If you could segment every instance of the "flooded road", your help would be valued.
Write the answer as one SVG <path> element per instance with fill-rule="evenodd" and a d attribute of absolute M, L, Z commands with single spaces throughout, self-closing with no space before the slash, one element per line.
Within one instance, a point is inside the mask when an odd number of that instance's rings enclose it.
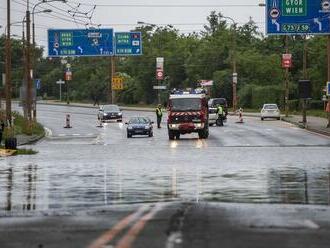
<path fill-rule="evenodd" d="M 35 156 L 19 156 L 0 160 L 0 213 L 13 215 L 40 210 L 61 212 L 72 209 L 82 209 L 120 204 L 174 201 L 201 202 L 278 203 L 330 205 L 330 139 L 303 131 L 289 124 L 277 121 L 262 122 L 255 118 L 247 118 L 244 125 L 235 124 L 236 118 L 231 116 L 225 127 L 210 127 L 210 138 L 206 140 L 198 140 L 195 134 L 183 136 L 181 140 L 169 141 L 165 122 L 162 129 L 155 129 L 155 138 L 138 137 L 127 140 L 125 124 L 110 123 L 101 128 L 96 128 L 96 110 L 90 109 L 40 106 L 40 121 L 51 130 L 51 136 L 31 147 L 40 152 Z M 71 111 L 73 129 L 63 129 L 65 113 Z M 154 113 L 134 112 L 124 112 L 124 116 L 149 116 L 154 119 Z"/>

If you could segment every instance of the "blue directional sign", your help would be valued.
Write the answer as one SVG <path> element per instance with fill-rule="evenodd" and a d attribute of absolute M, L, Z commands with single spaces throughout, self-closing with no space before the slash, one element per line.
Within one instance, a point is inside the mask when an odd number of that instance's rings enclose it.
<path fill-rule="evenodd" d="M 266 17 L 267 22 L 266 33 L 269 35 L 301 35 L 305 34 L 322 35 L 326 35 L 330 34 L 330 0 L 267 0 Z"/>
<path fill-rule="evenodd" d="M 142 36 L 141 32 L 116 32 L 115 35 L 115 54 L 119 56 L 133 56 L 142 55 Z"/>
<path fill-rule="evenodd" d="M 330 82 L 327 82 L 327 96 L 330 96 Z"/>
<path fill-rule="evenodd" d="M 113 49 L 113 29 L 75 29 L 69 30 L 63 29 L 57 30 L 49 29 L 48 32 L 48 51 L 49 57 L 55 57 L 78 56 L 113 56 L 114 52 Z"/>
<path fill-rule="evenodd" d="M 42 89 L 41 88 L 41 79 L 35 79 L 35 88 L 38 90 Z"/>

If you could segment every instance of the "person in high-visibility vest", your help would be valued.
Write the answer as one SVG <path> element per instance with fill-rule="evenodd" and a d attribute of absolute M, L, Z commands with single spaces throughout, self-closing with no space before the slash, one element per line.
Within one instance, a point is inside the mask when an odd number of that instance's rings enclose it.
<path fill-rule="evenodd" d="M 223 108 L 221 105 L 218 105 L 217 108 L 217 113 L 218 117 L 217 124 L 219 126 L 223 126 L 224 113 Z"/>
<path fill-rule="evenodd" d="M 161 104 L 158 104 L 158 105 L 156 109 L 157 123 L 157 127 L 160 128 L 161 128 L 162 115 L 163 115 L 162 111 Z"/>

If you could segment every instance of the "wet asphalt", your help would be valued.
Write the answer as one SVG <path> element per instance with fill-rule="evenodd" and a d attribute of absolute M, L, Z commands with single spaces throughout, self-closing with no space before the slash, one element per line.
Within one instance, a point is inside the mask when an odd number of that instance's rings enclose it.
<path fill-rule="evenodd" d="M 224 127 L 210 127 L 210 137 L 206 140 L 199 140 L 196 134 L 186 135 L 179 140 L 168 141 L 165 115 L 161 129 L 154 128 L 154 138 L 142 137 L 126 138 L 126 128 L 124 123 L 108 123 L 101 128 L 97 127 L 96 109 L 38 105 L 39 120 L 48 130 L 48 137 L 31 147 L 39 152 L 37 155 L 0 158 L 0 238 L 0 242 L 7 247 L 84 247 L 106 230 L 114 226 L 125 216 L 144 206 L 148 207 L 145 226 L 138 221 L 142 235 L 137 237 L 131 247 L 218 247 L 219 241 L 223 247 L 320 247 L 329 242 L 328 234 L 329 224 L 324 218 L 330 219 L 328 206 L 330 202 L 330 138 L 311 133 L 284 122 L 269 120 L 263 122 L 257 118 L 244 118 L 245 124 L 236 123 L 238 117 L 230 117 Z M 148 116 L 155 120 L 154 113 L 142 112 L 124 112 L 124 122 L 131 116 Z M 72 129 L 64 129 L 66 113 L 71 113 Z M 263 221 L 264 225 L 254 227 L 258 221 L 267 219 L 274 214 L 273 221 Z M 119 237 L 106 244 L 120 244 Z M 243 239 L 233 243 L 235 233 Z M 279 246 L 275 241 L 281 237 L 284 243 Z M 273 238 L 275 244 L 263 246 Z M 250 224 L 240 221 L 251 217 Z M 258 246 L 254 241 L 265 238 Z M 284 216 L 293 217 L 290 223 Z M 305 242 L 309 236 L 312 243 Z M 24 240 L 27 246 L 20 246 Z M 321 208 L 318 213 L 313 208 Z M 44 239 L 35 239 L 36 235 Z M 22 241 L 15 239 L 22 236 Z M 56 242 L 63 239 L 63 243 Z"/>

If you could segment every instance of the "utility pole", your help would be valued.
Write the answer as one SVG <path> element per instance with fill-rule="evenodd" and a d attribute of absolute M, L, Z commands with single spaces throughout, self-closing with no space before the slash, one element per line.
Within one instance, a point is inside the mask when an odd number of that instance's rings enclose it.
<path fill-rule="evenodd" d="M 11 96 L 12 92 L 11 77 L 11 38 L 10 13 L 10 0 L 7 0 L 7 26 L 6 45 L 6 85 L 5 89 L 6 95 L 6 118 L 7 122 L 11 125 Z"/>
<path fill-rule="evenodd" d="M 113 104 L 114 104 L 116 100 L 115 97 L 116 97 L 115 95 L 115 91 L 113 89 L 113 77 L 114 77 L 116 72 L 114 71 L 116 70 L 115 65 L 115 56 L 111 56 L 111 65 L 110 86 L 110 95 L 111 95 L 110 99 L 111 99 L 110 103 Z"/>
<path fill-rule="evenodd" d="M 285 116 L 288 117 L 289 113 L 289 68 L 285 68 Z M 289 53 L 289 49 L 288 45 L 289 41 L 289 37 L 287 34 L 285 37 L 285 51 L 287 55 Z"/>
<path fill-rule="evenodd" d="M 303 79 L 306 80 L 308 79 L 307 70 L 307 36 L 305 36 L 303 40 L 304 44 L 303 49 Z M 307 120 L 307 110 L 306 112 L 307 105 L 307 101 L 306 99 L 302 99 L 302 106 L 303 124 L 306 128 Z"/>
<path fill-rule="evenodd" d="M 327 54 L 328 56 L 327 55 L 328 61 L 328 82 L 330 82 L 330 35 L 328 35 L 327 44 Z M 328 121 L 327 128 L 330 128 L 330 112 L 327 113 L 328 117 Z M 328 106 L 330 103 L 330 99 L 328 96 Z"/>
<path fill-rule="evenodd" d="M 26 61 L 27 81 L 27 93 L 26 91 L 27 99 L 27 113 L 28 121 L 31 122 L 32 120 L 32 101 L 33 103 L 32 94 L 32 77 L 33 77 L 31 68 L 31 43 L 30 20 L 29 1 L 30 0 L 27 0 L 26 22 Z"/>
<path fill-rule="evenodd" d="M 230 18 L 233 22 L 234 27 L 233 30 L 232 34 L 233 44 L 232 58 L 233 68 L 232 82 L 233 90 L 233 111 L 235 112 L 237 109 L 237 76 L 238 78 L 237 71 L 236 53 L 236 29 L 236 24 L 234 20 Z"/>

